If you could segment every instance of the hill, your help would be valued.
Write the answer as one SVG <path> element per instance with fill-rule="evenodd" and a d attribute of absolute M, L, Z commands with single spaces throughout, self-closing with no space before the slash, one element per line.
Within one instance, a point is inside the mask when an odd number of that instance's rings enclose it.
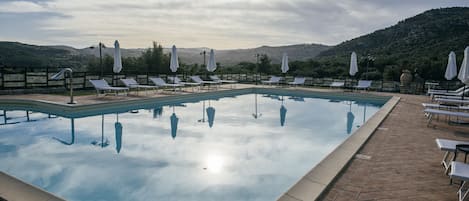
<path fill-rule="evenodd" d="M 346 62 L 349 61 L 350 53 L 354 51 L 363 59 L 366 55 L 370 55 L 375 58 L 375 63 L 378 68 L 395 67 L 403 69 L 405 68 L 419 71 L 421 75 L 429 79 L 436 79 L 441 78 L 446 66 L 447 58 L 450 51 L 455 51 L 459 65 L 462 61 L 464 48 L 469 45 L 469 8 L 455 7 L 451 8 L 433 9 L 399 22 L 395 25 L 342 43 L 325 51 L 321 52 L 318 56 L 318 60 L 338 60 Z M 439 72 L 441 76 L 434 77 Z"/>

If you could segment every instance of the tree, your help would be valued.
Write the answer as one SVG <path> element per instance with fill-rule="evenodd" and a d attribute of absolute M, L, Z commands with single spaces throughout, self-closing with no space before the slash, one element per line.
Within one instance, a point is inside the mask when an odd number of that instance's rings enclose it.
<path fill-rule="evenodd" d="M 271 60 L 266 54 L 262 54 L 260 57 L 259 61 L 260 61 L 258 68 L 258 71 L 262 73 L 270 73 L 271 71 Z"/>

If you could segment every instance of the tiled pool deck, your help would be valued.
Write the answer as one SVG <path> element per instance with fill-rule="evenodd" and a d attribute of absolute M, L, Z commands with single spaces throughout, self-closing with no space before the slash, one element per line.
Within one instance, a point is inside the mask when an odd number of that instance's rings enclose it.
<path fill-rule="evenodd" d="M 443 168 L 440 164 L 443 153 L 436 147 L 435 138 L 443 138 L 465 140 L 469 141 L 469 126 L 448 125 L 445 121 L 433 121 L 434 127 L 427 127 L 421 103 L 430 101 L 428 97 L 424 96 L 369 92 L 377 95 L 400 96 L 401 100 L 395 107 L 358 153 L 335 179 L 318 200 L 336 201 L 343 200 L 457 200 L 457 185 L 449 185 L 449 179 L 444 174 Z M 157 93 L 149 92 L 145 96 L 145 92 L 140 92 L 140 95 L 96 97 L 96 95 L 80 96 L 74 97 L 78 104 L 89 104 L 123 100 L 128 100 L 171 95 L 173 92 Z M 10 95 L 0 96 L 0 99 L 30 99 L 64 103 L 69 100 L 67 96 L 41 95 Z M 253 85 L 246 85 L 238 84 L 236 89 L 253 87 Z M 318 91 L 329 91 L 329 89 L 307 89 Z M 292 197 L 283 200 L 299 201 Z M 189 88 L 188 93 L 193 92 Z"/>

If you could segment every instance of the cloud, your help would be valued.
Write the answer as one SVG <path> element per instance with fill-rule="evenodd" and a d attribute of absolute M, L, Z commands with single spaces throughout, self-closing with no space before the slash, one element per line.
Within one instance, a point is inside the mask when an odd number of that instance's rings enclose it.
<path fill-rule="evenodd" d="M 405 18 L 413 16 L 428 9 L 453 6 L 469 6 L 469 2 L 464 2 L 455 0 L 443 1 L 432 0 L 428 1 L 416 0 L 408 1 L 404 4 L 390 0 L 376 1 L 369 0 L 333 1 L 305 0 L 286 1 L 274 0 L 253 0 L 217 1 L 201 0 L 197 1 L 181 0 L 172 1 L 152 0 L 129 1 L 125 0 L 104 1 L 86 0 L 78 1 L 52 0 L 13 1 L 9 0 L 0 2 L 0 12 L 8 14 L 15 13 L 22 16 L 22 20 L 27 20 L 26 24 L 37 27 L 34 33 L 44 37 L 36 37 L 30 32 L 28 41 L 42 44 L 49 43 L 65 44 L 80 47 L 86 47 L 99 41 L 111 44 L 115 39 L 119 39 L 123 47 L 149 47 L 154 40 L 160 42 L 165 46 L 176 44 L 181 47 L 208 47 L 222 49 L 254 47 L 262 45 L 280 45 L 306 43 L 318 43 L 334 45 L 346 40 L 392 25 Z M 27 18 L 31 13 L 45 14 L 38 19 Z M 12 39 L 0 32 L 0 40 Z M 19 32 L 27 28 L 24 26 L 13 31 Z M 0 21 L 5 21 L 5 15 L 1 15 Z"/>

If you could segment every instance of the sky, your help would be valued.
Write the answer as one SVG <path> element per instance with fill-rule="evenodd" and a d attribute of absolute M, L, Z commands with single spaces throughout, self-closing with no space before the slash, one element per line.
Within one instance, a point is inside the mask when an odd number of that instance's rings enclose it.
<path fill-rule="evenodd" d="M 334 45 L 374 31 L 394 25 L 399 21 L 433 8 L 456 7 L 469 7 L 469 0 L 408 0 L 404 1 L 386 0 L 212 0 L 50 0 L 0 0 L 0 41 L 16 41 L 30 44 L 45 45 L 64 45 L 83 48 L 95 45 L 100 42 L 112 47 L 114 40 L 119 40 L 122 48 L 148 48 L 154 40 L 166 47 L 174 45 L 187 48 L 204 47 L 218 49 L 254 48 L 264 45 L 275 46 L 311 43 Z"/>

